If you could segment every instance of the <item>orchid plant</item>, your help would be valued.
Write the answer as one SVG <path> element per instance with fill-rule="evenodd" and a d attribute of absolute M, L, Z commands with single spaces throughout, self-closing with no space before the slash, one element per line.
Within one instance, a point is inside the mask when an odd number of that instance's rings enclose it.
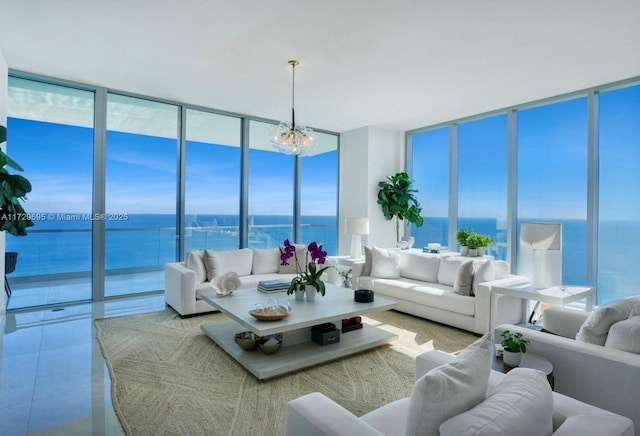
<path fill-rule="evenodd" d="M 294 245 L 287 239 L 284 242 L 284 248 L 280 248 L 280 253 L 281 265 L 289 265 L 289 259 L 294 258 L 296 269 L 296 277 L 292 279 L 286 294 L 292 294 L 296 288 L 296 285 L 310 285 L 315 287 L 317 292 L 324 296 L 326 291 L 324 282 L 320 280 L 322 273 L 331 267 L 330 266 L 322 267 L 318 267 L 326 263 L 327 252 L 323 250 L 322 244 L 318 244 L 314 241 L 307 246 L 304 262 L 304 270 L 302 267 Z"/>

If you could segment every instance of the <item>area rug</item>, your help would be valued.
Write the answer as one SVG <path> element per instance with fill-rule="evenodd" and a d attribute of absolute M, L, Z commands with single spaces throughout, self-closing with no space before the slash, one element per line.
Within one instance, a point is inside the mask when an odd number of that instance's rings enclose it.
<path fill-rule="evenodd" d="M 281 435 L 285 434 L 285 415 L 287 401 L 311 392 L 320 391 L 358 416 L 389 402 L 409 395 L 413 384 L 415 355 L 433 349 L 456 353 L 477 339 L 473 334 L 393 311 L 382 312 L 363 318 L 364 322 L 396 333 L 400 338 L 386 346 L 266 381 L 259 381 L 210 340 L 199 328 L 202 323 L 227 321 L 225 314 L 217 313 L 182 319 L 169 307 L 165 311 L 95 320 L 97 336 L 111 376 L 111 390 L 113 406 L 124 430 L 129 435 Z"/>

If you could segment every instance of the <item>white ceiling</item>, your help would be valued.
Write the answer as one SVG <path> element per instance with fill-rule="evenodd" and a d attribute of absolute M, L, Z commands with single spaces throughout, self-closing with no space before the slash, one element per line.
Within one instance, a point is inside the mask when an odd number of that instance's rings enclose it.
<path fill-rule="evenodd" d="M 368 125 L 405 131 L 640 75 L 640 0 L 482 0 L 315 0 L 57 0 L 0 0 L 0 46 L 11 69 L 270 119 L 288 119 L 290 110 L 291 69 L 286 61 L 296 57 L 301 63 L 296 69 L 296 118 L 309 126 L 341 132 Z"/>

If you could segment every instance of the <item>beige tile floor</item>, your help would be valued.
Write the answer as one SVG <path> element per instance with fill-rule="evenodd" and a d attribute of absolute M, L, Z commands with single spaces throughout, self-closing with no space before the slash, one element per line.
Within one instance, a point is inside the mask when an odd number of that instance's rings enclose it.
<path fill-rule="evenodd" d="M 160 294 L 156 295 L 47 309 L 9 313 L 0 317 L 0 435 L 119 435 L 124 434 L 115 414 L 111 402 L 109 374 L 96 339 L 93 320 L 97 318 L 161 310 L 165 308 L 164 297 Z"/>

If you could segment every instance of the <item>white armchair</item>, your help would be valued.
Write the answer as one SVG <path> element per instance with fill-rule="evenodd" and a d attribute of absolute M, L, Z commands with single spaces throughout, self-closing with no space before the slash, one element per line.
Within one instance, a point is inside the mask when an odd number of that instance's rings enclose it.
<path fill-rule="evenodd" d="M 362 416 L 358 417 L 322 394 L 315 392 L 290 401 L 287 406 L 286 426 L 286 435 L 291 436 L 303 435 L 313 436 L 327 435 L 342 436 L 399 435 L 406 434 L 406 423 L 409 412 L 409 398 L 404 398 L 385 405 Z M 613 435 L 634 436 L 634 424 L 630 419 L 617 415 L 554 392 L 553 397 L 553 435 L 575 436 L 596 435 L 600 436 Z M 430 351 L 418 356 L 416 363 L 416 380 L 430 370 L 452 360 L 454 356 L 438 351 Z M 491 391 L 505 375 L 492 370 L 489 379 L 489 390 Z"/>

